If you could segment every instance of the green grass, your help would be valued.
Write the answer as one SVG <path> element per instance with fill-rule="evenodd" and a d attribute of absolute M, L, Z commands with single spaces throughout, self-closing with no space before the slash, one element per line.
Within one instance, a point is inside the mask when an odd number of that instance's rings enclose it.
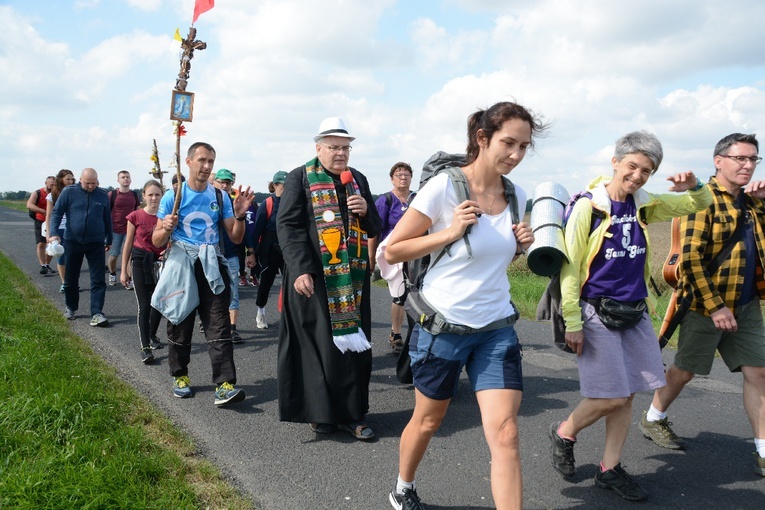
<path fill-rule="evenodd" d="M 20 201 L 0 200 L 0 206 L 1 206 L 21 211 L 29 212 L 26 206 L 26 201 Z"/>
<path fill-rule="evenodd" d="M 72 333 L 58 311 L 4 255 L 0 254 L 0 432 L 0 508 L 154 508 L 158 509 L 229 508 L 247 509 L 253 506 L 223 481 L 218 469 L 195 455 L 195 446 L 162 415 L 116 376 L 114 371 L 92 352 L 84 341 Z"/>

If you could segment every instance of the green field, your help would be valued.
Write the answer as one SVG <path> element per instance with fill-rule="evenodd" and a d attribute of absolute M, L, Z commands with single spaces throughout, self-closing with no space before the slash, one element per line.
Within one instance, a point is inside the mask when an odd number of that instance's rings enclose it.
<path fill-rule="evenodd" d="M 195 447 L 172 423 L 127 385 L 80 338 L 73 334 L 59 312 L 4 255 L 0 254 L 0 431 L 0 507 L 18 509 L 64 508 L 194 509 L 203 508 L 251 509 L 252 505 L 224 482 L 217 468 L 196 454 Z"/>

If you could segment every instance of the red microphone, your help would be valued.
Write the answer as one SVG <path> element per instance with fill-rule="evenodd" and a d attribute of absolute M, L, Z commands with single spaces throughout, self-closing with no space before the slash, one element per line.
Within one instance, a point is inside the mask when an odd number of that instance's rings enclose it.
<path fill-rule="evenodd" d="M 353 176 L 350 170 L 345 170 L 340 174 L 341 182 L 345 185 L 347 196 L 349 197 L 357 193 L 353 185 Z"/>

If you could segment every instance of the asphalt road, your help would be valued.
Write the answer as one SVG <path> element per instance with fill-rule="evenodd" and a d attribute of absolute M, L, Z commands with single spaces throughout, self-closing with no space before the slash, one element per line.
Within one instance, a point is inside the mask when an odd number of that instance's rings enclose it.
<path fill-rule="evenodd" d="M 368 420 L 378 437 L 374 442 L 362 443 L 344 432 L 318 437 L 304 424 L 280 423 L 277 414 L 276 369 L 278 318 L 273 298 L 267 308 L 268 330 L 255 329 L 255 287 L 242 288 L 239 331 L 247 341 L 234 347 L 239 386 L 248 392 L 246 400 L 234 408 L 215 409 L 209 359 L 201 335 L 195 336 L 190 373 L 195 398 L 181 400 L 173 397 L 165 350 L 160 350 L 154 366 L 140 364 L 133 293 L 119 286 L 108 287 L 104 312 L 112 324 L 110 328 L 89 328 L 89 281 L 86 267 L 82 268 L 80 316 L 69 324 L 128 382 L 195 439 L 201 453 L 218 465 L 235 486 L 252 499 L 258 508 L 272 510 L 321 509 L 388 509 L 387 497 L 397 474 L 398 436 L 412 413 L 413 387 L 399 384 L 394 377 L 395 360 L 387 344 L 389 301 L 387 290 L 374 287 L 373 369 Z M 604 428 L 602 421 L 581 433 L 576 447 L 577 473 L 572 483 L 564 480 L 551 467 L 547 431 L 551 421 L 564 419 L 580 399 L 575 358 L 554 348 L 547 324 L 523 320 L 516 326 L 524 347 L 524 396 L 519 416 L 526 509 L 626 508 L 765 509 L 765 480 L 752 472 L 754 446 L 741 398 L 741 378 L 717 362 L 710 377 L 693 380 L 670 411 L 675 430 L 690 443 L 686 451 L 663 450 L 644 439 L 637 429 L 637 421 L 650 402 L 650 394 L 636 395 L 632 427 L 624 450 L 623 465 L 650 494 L 644 503 L 627 503 L 611 492 L 594 487 L 593 480 L 602 451 Z M 463 373 L 459 391 L 417 474 L 418 492 L 429 510 L 493 508 L 489 480 L 489 454 L 483 437 L 477 402 Z M 32 222 L 25 213 L 0 207 L 0 247 L 62 311 L 64 306 L 57 276 L 39 276 L 35 254 Z"/>

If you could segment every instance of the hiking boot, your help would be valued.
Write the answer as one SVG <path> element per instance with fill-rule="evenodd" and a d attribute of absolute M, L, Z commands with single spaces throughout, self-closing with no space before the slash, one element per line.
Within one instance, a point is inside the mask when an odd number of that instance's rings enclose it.
<path fill-rule="evenodd" d="M 144 364 L 147 364 L 151 362 L 155 359 L 153 354 L 151 348 L 143 348 L 141 354 L 141 359 Z"/>
<path fill-rule="evenodd" d="M 190 380 L 188 376 L 180 376 L 174 378 L 174 382 L 173 391 L 174 396 L 180 398 L 187 398 L 192 396 L 192 391 L 190 387 Z"/>
<path fill-rule="evenodd" d="M 550 427 L 549 436 L 551 440 L 552 466 L 564 477 L 572 477 L 575 473 L 575 462 L 573 448 L 576 441 L 574 441 L 562 438 L 557 432 L 560 426 L 561 422 L 553 422 Z"/>
<path fill-rule="evenodd" d="M 150 349 L 155 350 L 163 349 L 164 345 L 156 336 L 152 336 L 150 340 Z"/>
<path fill-rule="evenodd" d="M 256 327 L 259 329 L 267 329 L 268 325 L 265 318 L 265 314 L 259 311 L 258 312 L 256 316 Z"/>
<path fill-rule="evenodd" d="M 116 286 L 117 284 L 117 280 L 116 273 L 110 273 L 108 277 L 108 284 L 111 286 Z"/>
<path fill-rule="evenodd" d="M 394 509 L 399 510 L 425 510 L 425 507 L 421 503 L 420 499 L 417 494 L 416 489 L 404 489 L 403 493 L 399 494 L 394 490 L 389 493 L 389 500 Z"/>
<path fill-rule="evenodd" d="M 646 496 L 646 491 L 639 486 L 626 472 L 619 463 L 612 469 L 602 473 L 599 468 L 595 478 L 595 485 L 601 488 L 612 490 L 624 499 L 632 501 L 643 500 Z"/>
<path fill-rule="evenodd" d="M 672 423 L 666 418 L 652 422 L 647 421 L 647 412 L 643 412 L 642 420 L 638 425 L 639 430 L 643 433 L 644 437 L 650 439 L 659 446 L 664 448 L 676 450 L 681 450 L 685 449 L 685 442 L 675 434 L 671 427 Z"/>
<path fill-rule="evenodd" d="M 245 399 L 245 392 L 240 389 L 235 389 L 233 385 L 227 382 L 223 382 L 217 389 L 216 387 L 214 404 L 217 406 L 222 406 L 239 402 Z"/>
<path fill-rule="evenodd" d="M 391 347 L 394 354 L 398 354 L 402 351 L 403 345 L 403 341 L 402 337 L 400 333 L 394 333 L 392 330 L 389 337 L 389 343 Z"/>
<path fill-rule="evenodd" d="M 754 467 L 754 469 L 755 473 L 761 476 L 765 476 L 765 457 L 761 457 L 756 451 L 755 454 L 757 457 Z"/>
<path fill-rule="evenodd" d="M 231 333 L 231 337 L 232 343 L 237 344 L 243 343 L 244 339 L 240 336 L 236 330 L 232 330 Z"/>
<path fill-rule="evenodd" d="M 63 313 L 63 317 L 68 320 L 74 320 L 75 318 L 75 312 L 67 307 Z"/>
<path fill-rule="evenodd" d="M 97 313 L 92 316 L 90 323 L 90 327 L 106 327 L 109 325 L 108 321 L 105 316 L 101 313 Z"/>

